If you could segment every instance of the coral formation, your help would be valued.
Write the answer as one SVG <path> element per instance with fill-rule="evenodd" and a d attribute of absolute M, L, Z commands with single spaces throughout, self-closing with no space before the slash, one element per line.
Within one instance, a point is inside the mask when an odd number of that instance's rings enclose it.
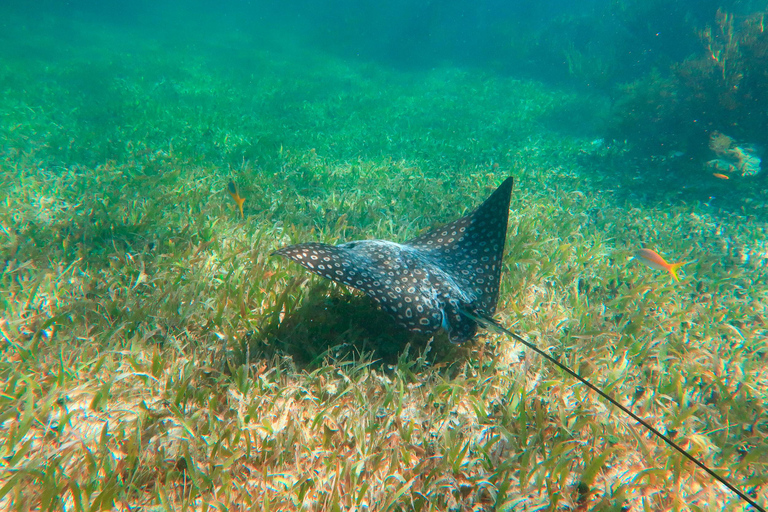
<path fill-rule="evenodd" d="M 699 52 L 671 66 L 667 73 L 657 71 L 622 87 L 622 98 L 617 104 L 617 116 L 613 136 L 618 139 L 630 139 L 645 151 L 655 151 L 672 146 L 700 153 L 705 152 L 709 133 L 720 130 L 726 130 L 738 138 L 765 145 L 768 125 L 768 37 L 765 28 L 765 13 L 757 12 L 739 18 L 722 10 L 718 10 L 714 22 L 698 32 L 702 47 Z M 752 149 L 742 145 L 732 151 L 741 151 L 739 170 L 746 175 L 759 173 L 759 160 Z"/>
<path fill-rule="evenodd" d="M 718 131 L 714 131 L 710 136 L 710 140 L 709 145 L 710 149 L 718 155 L 722 155 L 727 153 L 732 147 L 734 142 L 732 138 Z"/>
<path fill-rule="evenodd" d="M 743 176 L 755 176 L 761 172 L 761 159 L 757 155 L 754 146 L 743 144 L 739 145 L 730 137 L 720 132 L 716 131 L 710 135 L 709 147 L 714 153 L 716 158 L 706 162 L 705 168 L 720 173 L 739 173 Z"/>

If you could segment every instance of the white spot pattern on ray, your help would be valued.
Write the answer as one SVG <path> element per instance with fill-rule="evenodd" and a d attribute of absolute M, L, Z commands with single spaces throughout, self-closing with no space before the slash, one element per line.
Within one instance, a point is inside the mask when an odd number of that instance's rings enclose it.
<path fill-rule="evenodd" d="M 281 248 L 274 253 L 290 258 L 316 274 L 363 291 L 373 299 L 399 323 L 413 332 L 432 333 L 442 328 L 448 331 L 451 341 L 459 343 L 474 337 L 478 324 L 460 313 L 462 309 L 478 316 L 492 317 L 496 309 L 513 179 L 509 177 L 478 209 L 466 216 L 402 244 L 381 240 L 354 241 L 335 246 L 319 243 L 305 243 Z"/>

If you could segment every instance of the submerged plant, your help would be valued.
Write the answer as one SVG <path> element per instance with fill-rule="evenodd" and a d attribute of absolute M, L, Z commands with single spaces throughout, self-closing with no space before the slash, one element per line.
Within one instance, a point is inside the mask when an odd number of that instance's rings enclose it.
<path fill-rule="evenodd" d="M 768 127 L 768 78 L 764 71 L 768 65 L 768 33 L 765 26 L 766 13 L 756 12 L 739 19 L 733 14 L 718 9 L 714 22 L 699 32 L 702 49 L 684 60 L 673 65 L 669 73 L 655 72 L 624 87 L 617 111 L 614 137 L 629 139 L 641 145 L 644 149 L 657 152 L 662 148 L 676 148 L 700 153 L 705 146 L 710 132 L 723 131 L 749 143 L 766 144 L 765 134 Z"/>
<path fill-rule="evenodd" d="M 279 247 L 308 240 L 334 245 L 357 239 L 410 240 L 481 202 L 509 173 L 519 176 L 501 267 L 497 318 L 600 387 L 709 466 L 728 467 L 759 505 L 765 503 L 768 424 L 764 421 L 767 273 L 761 222 L 699 204 L 627 205 L 602 178 L 579 165 L 594 142 L 545 130 L 541 122 L 557 112 L 564 95 L 540 84 L 448 68 L 403 72 L 311 53 L 292 60 L 281 46 L 269 52 L 243 35 L 213 32 L 194 54 L 167 33 L 142 38 L 78 21 L 65 29 L 88 37 L 56 40 L 57 58 L 3 59 L 0 141 L 0 327 L 2 391 L 0 395 L 0 507 L 10 510 L 136 508 L 447 510 L 478 508 L 670 508 L 679 505 L 737 508 L 732 496 L 668 447 L 634 434 L 626 420 L 518 344 L 493 333 L 457 348 L 438 339 L 408 338 L 367 298 L 295 273 L 269 255 Z M 636 248 L 652 245 L 670 259 L 693 260 L 680 283 L 628 260 Z M 8 22 L 32 48 L 51 49 L 45 35 Z M 242 219 L 227 190 L 229 178 L 246 201 Z M 95 101 L 75 92 L 90 81 Z"/>

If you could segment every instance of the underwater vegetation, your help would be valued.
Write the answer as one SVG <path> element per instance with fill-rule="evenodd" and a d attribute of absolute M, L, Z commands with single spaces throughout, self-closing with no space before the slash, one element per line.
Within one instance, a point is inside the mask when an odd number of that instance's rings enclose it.
<path fill-rule="evenodd" d="M 11 510 L 623 510 L 743 510 L 735 497 L 671 448 L 653 440 L 562 372 L 509 338 L 489 332 L 457 347 L 438 338 L 408 336 L 366 296 L 302 271 L 271 254 L 283 246 L 310 241 L 334 246 L 363 238 L 406 242 L 471 211 L 512 174 L 515 179 L 495 317 L 598 385 L 765 506 L 768 501 L 768 250 L 765 221 L 670 195 L 666 204 L 622 200 L 606 172 L 623 170 L 622 154 L 589 137 L 545 129 L 567 104 L 590 104 L 586 97 L 531 81 L 448 67 L 403 71 L 307 50 L 299 54 L 229 31 L 212 33 L 208 42 L 164 38 L 163 31 L 123 32 L 80 20 L 67 25 L 44 19 L 41 26 L 13 21 L 0 36 L 16 43 L 0 45 L 0 304 L 0 508 Z M 632 258 L 642 247 L 652 247 L 671 262 L 692 261 L 675 279 Z M 733 140 L 715 140 L 724 157 L 754 138 L 725 126 L 720 129 Z M 604 168 L 594 172 L 593 154 Z"/>
<path fill-rule="evenodd" d="M 766 12 L 759 12 L 738 16 L 723 10 L 718 10 L 715 19 L 698 32 L 700 47 L 698 51 L 681 61 L 671 65 L 669 70 L 658 69 L 639 79 L 622 87 L 618 102 L 614 137 L 629 139 L 637 144 L 640 150 L 657 154 L 680 150 L 703 156 L 711 135 L 718 131 L 745 143 L 763 146 L 768 142 L 768 35 L 766 29 Z"/>

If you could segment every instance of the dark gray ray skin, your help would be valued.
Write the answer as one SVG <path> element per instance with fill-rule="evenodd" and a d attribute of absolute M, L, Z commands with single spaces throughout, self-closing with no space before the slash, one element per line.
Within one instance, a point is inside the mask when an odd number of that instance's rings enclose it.
<path fill-rule="evenodd" d="M 511 193 L 514 181 L 511 177 L 506 179 L 488 199 L 469 215 L 401 244 L 383 240 L 367 240 L 348 242 L 336 246 L 319 243 L 303 243 L 282 248 L 272 253 L 292 259 L 314 273 L 365 292 L 399 323 L 413 332 L 431 334 L 442 328 L 447 331 L 452 342 L 459 343 L 469 340 L 475 335 L 478 325 L 472 316 L 492 318 L 497 304 Z"/>

